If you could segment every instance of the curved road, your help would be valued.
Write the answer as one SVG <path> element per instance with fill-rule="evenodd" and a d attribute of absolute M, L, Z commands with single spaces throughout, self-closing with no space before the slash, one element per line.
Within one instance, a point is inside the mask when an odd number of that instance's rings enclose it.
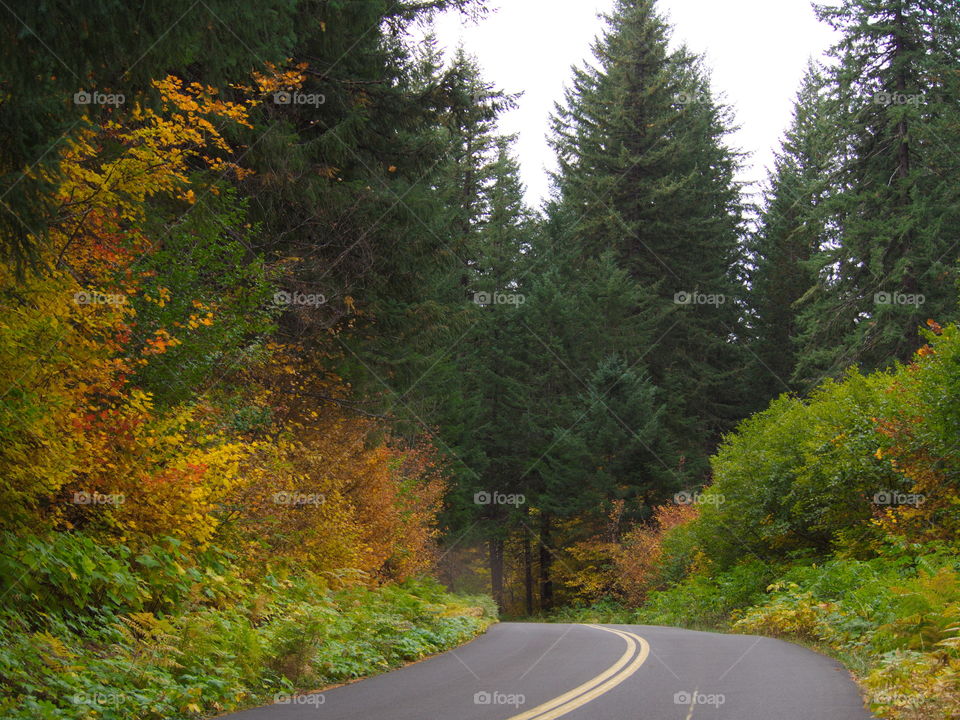
<path fill-rule="evenodd" d="M 863 707 L 858 689 L 845 670 L 834 661 L 793 644 L 769 638 L 690 631 L 667 627 L 528 623 L 498 623 L 484 635 L 459 648 L 392 672 L 319 694 L 280 699 L 279 703 L 230 715 L 230 720 L 552 720 L 563 717 L 567 720 L 864 720 L 872 717 Z"/>

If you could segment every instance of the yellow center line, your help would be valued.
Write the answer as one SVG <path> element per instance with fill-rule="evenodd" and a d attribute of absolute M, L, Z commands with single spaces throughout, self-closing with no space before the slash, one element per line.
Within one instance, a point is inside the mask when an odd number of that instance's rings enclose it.
<path fill-rule="evenodd" d="M 691 702 L 688 713 L 685 720 L 692 720 L 696 704 L 696 700 L 698 691 L 698 687 L 695 687 L 692 696 Z"/>
<path fill-rule="evenodd" d="M 626 641 L 627 649 L 616 663 L 602 673 L 575 688 L 532 709 L 511 717 L 507 720 L 553 720 L 567 714 L 609 691 L 634 674 L 646 660 L 650 650 L 649 643 L 641 637 L 630 632 L 611 629 L 596 625 L 585 625 L 589 627 L 617 635 Z"/>

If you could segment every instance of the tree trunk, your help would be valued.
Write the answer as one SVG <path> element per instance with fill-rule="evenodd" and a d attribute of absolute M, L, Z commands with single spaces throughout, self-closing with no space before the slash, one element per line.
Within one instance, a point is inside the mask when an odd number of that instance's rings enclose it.
<path fill-rule="evenodd" d="M 534 612 L 533 573 L 533 564 L 532 551 L 530 539 L 530 532 L 525 523 L 524 542 L 524 551 L 523 549 L 524 561 L 525 591 L 525 608 L 528 616 L 532 616 Z"/>
<path fill-rule="evenodd" d="M 491 593 L 497 605 L 498 609 L 502 611 L 504 607 L 504 567 L 503 556 L 504 542 L 502 538 L 498 537 L 493 537 L 488 541 L 489 555 L 489 563 L 491 575 Z"/>
<path fill-rule="evenodd" d="M 553 585 L 551 577 L 552 553 L 550 548 L 551 544 L 551 527 L 550 518 L 547 513 L 541 512 L 539 558 L 541 611 L 549 611 L 553 606 Z"/>

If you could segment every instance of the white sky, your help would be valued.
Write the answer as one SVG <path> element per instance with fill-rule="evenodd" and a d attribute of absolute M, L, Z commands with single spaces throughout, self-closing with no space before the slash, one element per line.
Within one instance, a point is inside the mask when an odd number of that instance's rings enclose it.
<path fill-rule="evenodd" d="M 706 68 L 712 72 L 713 88 L 733 107 L 740 130 L 728 139 L 731 145 L 750 154 L 740 180 L 747 182 L 763 181 L 782 134 L 789 124 L 793 100 L 809 57 L 818 58 L 835 38 L 831 30 L 816 20 L 809 0 L 659 0 L 659 9 L 674 26 L 674 43 L 685 42 L 693 52 L 706 55 Z M 603 25 L 597 14 L 611 10 L 614 0 L 491 0 L 490 6 L 497 10 L 478 23 L 464 25 L 457 14 L 438 17 L 435 28 L 440 41 L 452 50 L 461 41 L 467 51 L 477 57 L 487 79 L 509 92 L 523 92 L 518 109 L 502 116 L 501 131 L 520 135 L 515 149 L 520 160 L 529 203 L 536 207 L 547 196 L 549 183 L 545 168 L 553 167 L 553 157 L 546 140 L 553 103 L 562 100 L 564 87 L 570 80 L 570 67 L 591 57 L 590 44 Z"/>

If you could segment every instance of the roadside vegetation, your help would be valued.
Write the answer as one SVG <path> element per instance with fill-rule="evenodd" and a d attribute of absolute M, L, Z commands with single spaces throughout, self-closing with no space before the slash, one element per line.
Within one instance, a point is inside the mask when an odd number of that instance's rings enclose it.
<path fill-rule="evenodd" d="M 0 255 L 0 716 L 16 720 L 193 720 L 349 681 L 452 647 L 482 632 L 497 614 L 487 600 L 452 596 L 433 581 L 450 470 L 428 428 L 408 433 L 358 393 L 342 373 L 349 351 L 343 341 L 364 311 L 346 290 L 295 279 L 306 261 L 276 247 L 262 210 L 284 162 L 276 148 L 258 156 L 249 151 L 279 127 L 286 127 L 284 158 L 297 152 L 292 119 L 280 117 L 307 80 L 306 65 L 291 62 L 278 45 L 324 34 L 314 17 L 300 39 L 275 27 L 234 55 L 201 51 L 222 18 L 162 23 L 174 5 L 128 10 L 91 4 L 82 25 L 97 28 L 99 53 L 49 38 L 85 75 L 36 66 L 50 60 L 37 37 L 0 23 L 4 37 L 21 49 L 5 56 L 0 114 L 4 207 Z M 366 73 L 383 74 L 391 50 L 369 29 L 390 21 L 355 2 L 347 12 L 328 7 L 335 34 L 350 43 L 369 35 Z M 249 3 L 215 10 L 248 15 L 231 36 L 317 9 Z M 150 26 L 150 14 L 174 41 L 150 54 L 130 44 L 129 24 Z M 311 172 L 329 193 L 311 204 L 330 212 L 337 169 L 314 163 Z M 6 157 L 45 139 L 51 145 L 26 166 Z M 25 6 L 24 22 L 52 33 L 70 23 L 37 17 Z M 337 104 L 337 112 L 365 114 L 356 95 Z M 318 112 L 323 92 L 311 92 L 309 111 Z M 135 64 L 138 72 L 120 79 L 112 73 Z M 463 3 L 424 4 L 422 12 Z M 45 108 L 20 113 L 39 97 Z"/>
<path fill-rule="evenodd" d="M 485 629 L 497 616 L 489 600 L 451 596 L 434 582 L 411 580 L 377 589 L 354 585 L 334 590 L 343 584 L 310 572 L 273 571 L 256 577 L 244 572 L 229 555 L 214 549 L 190 558 L 171 537 L 132 558 L 129 546 L 106 547 L 81 534 L 51 538 L 4 538 L 3 578 L 24 577 L 14 589 L 5 583 L 6 599 L 0 615 L 0 716 L 10 720 L 174 720 L 206 717 L 242 708 L 273 703 L 322 704 L 323 695 L 300 695 L 380 672 L 463 643 Z M 42 568 L 32 567 L 39 553 L 46 557 Z"/>
<path fill-rule="evenodd" d="M 955 0 L 846 0 L 815 10 L 838 34 L 829 61 L 810 64 L 796 97 L 793 118 L 757 206 L 742 182 L 745 158 L 729 141 L 738 120 L 712 82 L 706 60 L 681 43 L 655 0 L 613 0 L 589 57 L 576 66 L 549 122 L 556 162 L 550 197 L 531 208 L 512 137 L 499 126 L 524 88 L 498 88 L 464 49 L 444 48 L 431 27 L 440 12 L 472 23 L 497 4 L 489 0 L 178 0 L 134 4 L 103 0 L 11 0 L 0 21 L 0 254 L 0 714 L 10 718 L 191 720 L 378 672 L 481 633 L 498 611 L 513 615 L 674 624 L 784 636 L 833 652 L 857 673 L 877 713 L 896 720 L 960 717 L 960 338 L 957 293 L 960 276 L 960 14 Z"/>
<path fill-rule="evenodd" d="M 960 403 L 960 329 L 931 324 L 927 341 L 910 364 L 864 376 L 853 370 L 842 380 L 825 382 L 806 399 L 783 395 L 726 437 L 713 459 L 714 483 L 700 493 L 678 496 L 679 505 L 662 507 L 658 515 L 667 521 L 637 527 L 608 549 L 605 580 L 614 590 L 608 600 L 558 612 L 550 619 L 672 625 L 770 635 L 806 643 L 841 659 L 856 675 L 874 712 L 882 718 L 953 718 L 960 713 L 960 569 L 956 537 L 960 515 Z"/>

